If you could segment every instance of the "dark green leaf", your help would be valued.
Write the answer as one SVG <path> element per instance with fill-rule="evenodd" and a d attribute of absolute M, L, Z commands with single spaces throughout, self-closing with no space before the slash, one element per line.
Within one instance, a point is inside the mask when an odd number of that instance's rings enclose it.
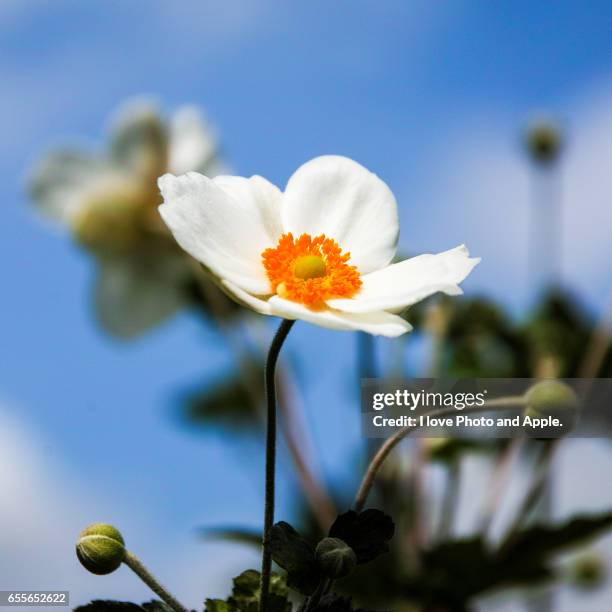
<path fill-rule="evenodd" d="M 142 604 L 142 608 L 143 608 L 148 612 L 173 612 L 173 608 L 164 602 L 157 600 L 153 600 Z"/>
<path fill-rule="evenodd" d="M 260 573 L 255 570 L 247 570 L 242 573 L 233 580 L 233 596 L 236 598 L 241 598 L 248 599 L 256 596 L 258 592 L 260 580 Z"/>
<path fill-rule="evenodd" d="M 591 516 L 578 516 L 559 526 L 552 526 L 536 525 L 520 533 L 505 544 L 500 552 L 504 559 L 514 559 L 518 560 L 526 556 L 543 560 L 552 554 L 577 545 L 595 536 L 612 526 L 612 512 Z"/>
<path fill-rule="evenodd" d="M 313 546 L 303 538 L 299 534 L 292 526 L 285 522 L 279 522 L 273 526 L 270 537 L 270 546 L 273 560 L 281 567 L 287 571 L 287 582 L 288 586 L 297 590 L 303 594 L 311 594 L 319 583 L 320 575 Z"/>
<path fill-rule="evenodd" d="M 258 547 L 260 547 L 262 542 L 262 536 L 260 532 L 256 530 L 251 530 L 244 528 L 231 528 L 218 527 L 214 528 L 202 528 L 198 531 L 202 536 L 208 539 L 219 539 L 242 543 Z"/>
<path fill-rule="evenodd" d="M 369 509 L 358 513 L 351 510 L 339 516 L 330 529 L 329 536 L 343 540 L 355 551 L 358 564 L 365 563 L 374 559 L 381 554 L 388 551 L 388 542 L 394 535 L 395 527 L 392 519 L 381 511 L 373 509 Z"/>
<path fill-rule="evenodd" d="M 89 604 L 75 608 L 75 611 L 84 612 L 166 612 L 172 612 L 172 608 L 162 601 L 156 600 L 152 600 L 139 605 L 127 602 L 114 601 L 110 600 L 94 600 Z"/>
<path fill-rule="evenodd" d="M 205 604 L 205 612 L 233 612 L 237 610 L 237 608 L 231 604 L 225 601 L 218 599 L 206 599 Z"/>
<path fill-rule="evenodd" d="M 554 558 L 557 553 L 595 536 L 612 526 L 612 512 L 590 517 L 579 517 L 558 526 L 533 526 L 526 529 L 505 543 L 500 550 L 490 550 L 480 536 L 440 544 L 422 555 L 422 571 L 405 582 L 404 595 L 419 602 L 460 609 L 468 604 L 473 598 L 486 592 L 506 586 L 531 586 L 554 578 Z"/>
<path fill-rule="evenodd" d="M 330 593 L 321 598 L 318 604 L 313 608 L 314 612 L 375 612 L 372 610 L 368 610 L 360 608 L 359 609 L 353 608 L 351 599 L 349 598 Z"/>
<path fill-rule="evenodd" d="M 260 591 L 259 587 L 260 581 L 260 573 L 255 570 L 247 570 L 233 579 L 233 586 L 232 595 L 225 601 L 217 599 L 206 599 L 206 612 L 258 612 Z M 291 612 L 291 604 L 288 600 L 288 589 L 283 577 L 277 574 L 271 574 L 270 589 L 268 612 Z"/>
<path fill-rule="evenodd" d="M 75 607 L 75 612 L 143 612 L 143 608 L 139 605 L 127 602 L 123 602 L 110 600 L 94 600 L 90 603 L 82 606 Z"/>
<path fill-rule="evenodd" d="M 186 396 L 183 409 L 184 419 L 195 425 L 215 425 L 232 428 L 249 429 L 259 426 L 259 408 L 262 404 L 263 398 L 263 377 L 259 368 L 255 374 L 255 363 L 250 369 L 254 373 L 243 376 L 237 374 L 223 379 L 216 383 L 191 393 Z"/>
<path fill-rule="evenodd" d="M 488 440 L 447 438 L 443 440 L 439 440 L 439 444 L 432 444 L 427 447 L 428 456 L 431 461 L 443 463 L 452 463 L 458 460 L 467 453 L 488 453 L 495 449 L 495 444 Z"/>

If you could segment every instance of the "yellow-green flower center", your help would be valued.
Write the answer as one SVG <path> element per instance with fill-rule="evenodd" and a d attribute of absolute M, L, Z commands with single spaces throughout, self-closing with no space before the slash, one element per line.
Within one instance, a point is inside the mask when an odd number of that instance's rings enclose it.
<path fill-rule="evenodd" d="M 326 263 L 322 257 L 315 255 L 304 255 L 296 259 L 293 268 L 294 275 L 298 278 L 306 280 L 309 279 L 324 277 L 327 272 Z"/>

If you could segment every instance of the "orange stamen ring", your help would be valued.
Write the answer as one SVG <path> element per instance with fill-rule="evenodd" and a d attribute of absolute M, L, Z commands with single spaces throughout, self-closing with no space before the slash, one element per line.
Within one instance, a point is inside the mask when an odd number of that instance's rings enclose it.
<path fill-rule="evenodd" d="M 283 298 L 303 304 L 314 311 L 324 309 L 326 300 L 337 298 L 350 298 L 360 289 L 362 282 L 357 268 L 347 263 L 350 258 L 350 253 L 343 253 L 336 241 L 323 235 L 312 238 L 309 234 L 303 234 L 296 240 L 291 233 L 281 235 L 276 247 L 264 250 L 262 254 L 263 264 L 271 284 L 272 292 Z"/>

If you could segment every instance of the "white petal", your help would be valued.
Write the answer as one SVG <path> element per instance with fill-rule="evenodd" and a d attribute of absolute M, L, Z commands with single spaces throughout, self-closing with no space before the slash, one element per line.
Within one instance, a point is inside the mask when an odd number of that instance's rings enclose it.
<path fill-rule="evenodd" d="M 91 196 L 125 182 L 127 178 L 124 172 L 104 159 L 79 151 L 66 150 L 53 152 L 44 157 L 32 171 L 28 181 L 31 195 L 35 203 L 44 214 L 68 224 L 75 214 L 90 200 Z"/>
<path fill-rule="evenodd" d="M 262 295 L 270 292 L 270 284 L 263 267 L 261 253 L 267 248 L 275 245 L 280 235 L 279 211 L 281 194 L 276 187 L 261 177 L 244 178 L 240 177 L 218 177 L 212 180 L 198 173 L 190 173 L 177 177 L 167 174 L 159 179 L 159 185 L 165 201 L 158 210 L 181 247 L 207 267 L 215 276 L 228 281 L 253 294 Z"/>
<path fill-rule="evenodd" d="M 383 311 L 365 313 L 361 314 L 345 313 L 333 310 L 313 311 L 298 303 L 283 299 L 277 296 L 269 298 L 270 314 L 289 319 L 300 319 L 324 327 L 337 330 L 354 330 L 363 331 L 375 335 L 395 337 L 411 331 L 412 326 L 399 316 Z"/>
<path fill-rule="evenodd" d="M 221 283 L 222 289 L 233 299 L 254 310 L 259 313 L 268 315 L 271 314 L 270 307 L 267 300 L 260 299 L 243 290 L 234 284 L 226 280 L 222 280 Z"/>
<path fill-rule="evenodd" d="M 191 171 L 198 171 L 212 177 L 210 170 L 216 157 L 217 143 L 212 131 L 196 107 L 183 107 L 172 117 L 170 125 L 168 160 L 168 168 L 171 173 L 182 174 Z"/>
<path fill-rule="evenodd" d="M 392 259 L 395 252 L 399 231 L 396 201 L 388 186 L 375 175 L 356 162 L 341 156 L 323 156 L 314 159 L 301 166 L 290 179 L 283 197 L 282 218 L 285 232 L 292 232 L 296 237 L 303 233 L 308 233 L 314 236 L 322 233 L 336 240 L 342 249 L 351 253 L 351 261 L 363 274 L 385 267 Z"/>
<path fill-rule="evenodd" d="M 149 179 L 157 176 L 167 168 L 168 139 L 167 130 L 157 106 L 151 101 L 143 98 L 130 100 L 122 106 L 113 120 L 111 130 L 110 154 L 112 159 L 122 167 Z"/>
<path fill-rule="evenodd" d="M 142 253 L 100 258 L 98 275 L 95 290 L 95 304 L 97 317 L 104 330 L 117 338 L 128 339 L 136 337 L 161 323 L 185 304 L 187 300 L 185 288 L 189 278 L 190 271 L 183 256 L 177 253 L 150 249 Z"/>
<path fill-rule="evenodd" d="M 461 294 L 462 290 L 458 285 L 480 261 L 480 258 L 470 258 L 466 247 L 462 245 L 456 248 L 435 255 L 427 254 L 408 259 L 362 277 L 363 284 L 359 293 L 352 299 L 336 299 L 327 301 L 330 307 L 347 312 L 360 313 L 382 310 L 399 311 L 439 291 L 451 295 Z"/>

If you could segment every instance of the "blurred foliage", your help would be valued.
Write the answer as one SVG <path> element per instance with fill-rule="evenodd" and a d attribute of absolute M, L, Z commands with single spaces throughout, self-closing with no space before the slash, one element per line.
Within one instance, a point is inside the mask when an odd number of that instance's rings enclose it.
<path fill-rule="evenodd" d="M 270 543 L 273 560 L 287 572 L 287 585 L 305 595 L 312 595 L 325 579 L 334 579 L 339 576 L 330 572 L 331 566 L 319 553 L 310 540 L 303 537 L 287 522 L 279 522 L 274 525 L 270 537 Z M 368 509 L 360 512 L 349 511 L 338 516 L 329 530 L 328 537 L 321 541 L 328 543 L 330 539 L 334 539 L 339 556 L 345 556 L 344 548 L 349 547 L 353 552 L 356 566 L 371 562 L 389 549 L 388 543 L 395 531 L 395 526 L 391 518 L 379 510 Z"/>
<path fill-rule="evenodd" d="M 454 611 L 471 610 L 475 597 L 509 586 L 534 586 L 555 578 L 554 560 L 556 555 L 599 535 L 612 526 L 612 512 L 599 515 L 577 517 L 565 523 L 550 526 L 536 525 L 524 529 L 497 548 L 490 547 L 481 535 L 438 543 L 420 553 L 418 567 L 409 570 L 405 560 L 405 547 L 399 542 L 391 549 L 391 554 L 381 558 L 365 572 L 357 570 L 352 576 L 339 583 L 339 590 L 366 604 L 395 609 L 406 601 L 417 604 L 426 610 L 447 610 Z"/>
<path fill-rule="evenodd" d="M 416 305 L 410 309 L 408 317 L 415 327 L 428 329 L 429 312 L 434 305 L 442 312 L 445 320 L 442 346 L 441 373 L 448 377 L 467 378 L 529 378 L 535 375 L 540 364 L 550 357 L 555 363 L 555 375 L 568 378 L 579 376 L 596 323 L 571 294 L 558 290 L 547 292 L 523 321 L 515 322 L 497 303 L 482 297 L 458 300 L 445 297 L 430 299 Z M 218 381 L 186 394 L 180 407 L 184 420 L 197 426 L 221 426 L 243 430 L 259 428 L 260 420 L 253 406 L 262 404 L 264 394 L 261 362 L 253 360 L 241 374 L 233 373 Z M 466 443 L 450 442 L 432 453 L 433 460 L 475 449 L 479 444 L 469 443 L 470 449 L 465 448 Z M 596 376 L 612 376 L 612 350 L 608 349 Z"/>
<path fill-rule="evenodd" d="M 215 539 L 228 541 L 245 544 L 249 544 L 257 547 L 261 547 L 262 537 L 261 531 L 247 529 L 239 527 L 212 527 L 210 528 L 203 528 L 199 529 L 199 533 L 205 538 L 209 540 L 215 540 Z"/>
<path fill-rule="evenodd" d="M 408 319 L 418 328 L 428 328 L 430 311 L 435 307 L 443 312 L 445 319 L 443 332 L 442 359 L 442 372 L 449 377 L 504 377 L 525 378 L 534 376 L 542 359 L 552 357 L 557 363 L 556 377 L 577 377 L 598 322 L 580 304 L 577 298 L 570 293 L 560 289 L 551 289 L 544 294 L 525 318 L 515 322 L 500 305 L 485 297 L 453 299 L 446 296 L 430 298 L 412 307 L 408 312 Z M 604 377 L 612 374 L 612 350 L 608 349 L 600 369 L 595 375 Z"/>
<path fill-rule="evenodd" d="M 260 572 L 253 570 L 247 570 L 234 579 L 233 584 L 232 594 L 227 600 L 207 599 L 205 608 L 206 612 L 258 612 L 259 608 L 260 580 Z M 283 577 L 273 573 L 270 583 L 270 591 L 268 607 L 268 612 L 291 612 L 292 606 L 288 599 L 288 589 Z"/>
<path fill-rule="evenodd" d="M 464 539 L 445 538 L 423 547 L 415 534 L 427 508 L 418 502 L 417 484 L 396 460 L 387 461 L 372 493 L 372 500 L 396 519 L 398 536 L 388 548 L 390 533 L 375 521 L 370 525 L 364 516 L 346 512 L 327 534 L 349 545 L 361 561 L 368 559 L 367 567 L 356 566 L 349 576 L 334 580 L 333 592 L 324 593 L 311 610 L 349 611 L 360 605 L 380 609 L 470 611 L 476 599 L 485 593 L 513 586 L 530 587 L 558 578 L 554 560 L 559 553 L 578 545 L 612 527 L 612 514 L 578 517 L 564 524 L 526 526 L 498 547 L 492 547 L 480 533 Z M 440 352 L 439 373 L 449 377 L 533 377 L 543 363 L 552 360 L 558 377 L 575 377 L 581 372 L 598 323 L 570 294 L 557 290 L 545 293 L 528 315 L 518 322 L 493 301 L 483 298 L 455 300 L 442 296 L 411 307 L 408 318 L 418 328 L 436 335 Z M 253 388 L 258 401 L 263 398 L 260 363 L 253 363 L 253 379 L 246 382 L 238 376 L 231 376 L 188 396 L 182 413 L 191 424 L 228 427 L 237 430 L 259 432 L 259 422 L 251 407 Z M 325 537 L 302 497 L 298 499 L 299 532 L 286 522 L 275 524 L 273 560 L 286 571 L 287 586 L 307 597 L 312 596 L 324 578 L 316 554 L 316 543 Z M 451 438 L 424 442 L 423 460 L 445 466 L 457 465 L 466 454 L 505 452 L 507 440 L 460 440 Z M 204 535 L 260 546 L 261 534 L 241 529 L 203 530 Z M 612 376 L 612 352 L 608 348 L 596 375 Z M 346 489 L 335 491 L 339 507 L 345 506 L 352 493 Z M 354 539 L 353 529 L 358 534 L 368 534 L 365 540 Z M 227 601 L 224 607 L 206 609 L 234 610 Z M 431 308 L 437 308 L 436 317 L 431 316 Z"/>
<path fill-rule="evenodd" d="M 194 426 L 230 428 L 234 431 L 260 431 L 263 415 L 262 409 L 264 397 L 263 364 L 254 360 L 244 366 L 242 372 L 232 374 L 205 386 L 184 394 L 184 399 L 179 405 L 181 412 L 181 419 Z"/>
<path fill-rule="evenodd" d="M 133 603 L 107 600 L 95 600 L 88 604 L 75 608 L 75 612 L 144 612 L 173 612 L 172 608 L 163 602 L 155 600 L 138 605 Z"/>

